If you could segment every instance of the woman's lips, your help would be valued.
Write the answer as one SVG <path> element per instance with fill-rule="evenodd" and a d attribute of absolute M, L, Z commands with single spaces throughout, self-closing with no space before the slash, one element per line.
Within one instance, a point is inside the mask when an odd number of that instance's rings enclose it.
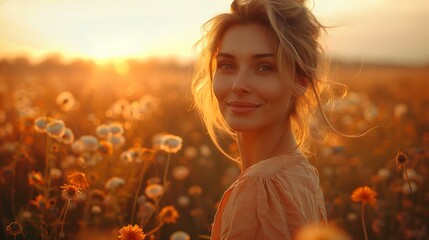
<path fill-rule="evenodd" d="M 258 104 L 256 104 L 248 102 L 242 102 L 235 101 L 231 102 L 228 102 L 227 104 L 231 111 L 235 113 L 247 113 L 254 110 L 261 106 Z"/>

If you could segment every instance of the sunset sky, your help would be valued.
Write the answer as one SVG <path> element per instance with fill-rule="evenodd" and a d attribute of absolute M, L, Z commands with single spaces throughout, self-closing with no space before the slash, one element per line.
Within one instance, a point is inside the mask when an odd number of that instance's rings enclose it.
<path fill-rule="evenodd" d="M 0 57 L 9 57 L 26 55 L 38 59 L 52 53 L 58 53 L 67 58 L 81 57 L 102 60 L 117 58 L 146 58 L 154 56 L 190 59 L 195 56 L 192 47 L 200 35 L 200 27 L 208 19 L 218 13 L 228 11 L 231 0 L 87 0 L 0 0 Z M 429 64 L 429 0 L 313 0 L 307 4 L 324 24 L 335 27 L 329 30 L 326 45 L 332 56 L 348 60 L 410 64 Z"/>

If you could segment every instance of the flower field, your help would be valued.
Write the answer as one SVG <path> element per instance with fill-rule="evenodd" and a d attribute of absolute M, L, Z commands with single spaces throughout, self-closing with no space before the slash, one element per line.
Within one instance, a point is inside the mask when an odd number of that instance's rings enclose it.
<path fill-rule="evenodd" d="M 0 61 L 0 191 L 1 239 L 119 239 L 126 240 L 149 239 L 208 239 L 216 207 L 224 191 L 239 174 L 238 166 L 220 154 L 212 144 L 191 104 L 190 85 L 193 65 L 167 61 L 148 60 L 143 62 L 133 60 L 101 65 L 82 60 L 65 62 L 54 56 L 34 65 L 24 58 Z M 349 86 L 349 93 L 334 105 L 327 106 L 329 119 L 342 133 L 355 134 L 374 128 L 362 137 L 348 138 L 329 132 L 322 122 L 315 117 L 314 125 L 320 135 L 330 137 L 315 145 L 313 163 L 318 168 L 328 213 L 329 224 L 338 231 L 309 231 L 306 239 L 319 239 L 321 233 L 327 235 L 325 239 L 338 239 L 341 234 L 346 239 L 380 239 L 384 240 L 429 239 L 429 67 L 402 67 L 343 64 L 337 63 L 332 66 L 335 79 Z"/>

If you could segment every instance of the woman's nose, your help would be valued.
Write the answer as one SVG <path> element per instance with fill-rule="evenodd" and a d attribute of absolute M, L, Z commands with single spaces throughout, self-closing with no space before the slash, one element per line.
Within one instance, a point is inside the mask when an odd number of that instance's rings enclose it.
<path fill-rule="evenodd" d="M 248 84 L 249 78 L 250 77 L 248 73 L 245 69 L 241 69 L 237 74 L 235 78 L 234 84 L 232 88 L 233 93 L 234 93 L 238 95 L 243 95 L 251 93 L 251 89 Z"/>

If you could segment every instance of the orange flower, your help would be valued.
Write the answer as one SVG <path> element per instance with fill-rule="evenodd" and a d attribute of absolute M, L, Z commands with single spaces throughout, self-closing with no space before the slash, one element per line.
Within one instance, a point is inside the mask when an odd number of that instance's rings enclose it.
<path fill-rule="evenodd" d="M 36 185 L 34 184 L 42 185 L 44 183 L 42 174 L 40 172 L 32 171 L 32 172 L 28 174 L 28 183 L 31 185 Z"/>
<path fill-rule="evenodd" d="M 78 193 L 80 193 L 80 188 L 76 187 L 78 186 L 65 184 L 62 187 L 61 185 L 62 193 L 63 197 L 64 197 L 69 200 L 73 200 L 76 199 Z"/>
<path fill-rule="evenodd" d="M 169 205 L 162 208 L 158 216 L 160 222 L 171 223 L 176 223 L 177 218 L 179 217 L 179 213 L 177 211 L 173 206 Z"/>
<path fill-rule="evenodd" d="M 352 201 L 357 202 L 361 202 L 364 204 L 368 203 L 369 204 L 373 206 L 375 205 L 377 201 L 376 196 L 377 196 L 377 192 L 370 188 L 366 186 L 361 187 L 357 188 L 352 192 L 351 199 Z"/>
<path fill-rule="evenodd" d="M 35 199 L 36 200 L 31 200 L 30 203 L 31 204 L 35 206 L 40 210 L 44 210 L 49 209 L 50 205 L 50 204 L 43 195 L 39 194 Z"/>
<path fill-rule="evenodd" d="M 123 227 L 119 230 L 119 234 L 118 239 L 123 240 L 144 240 L 146 236 L 143 232 L 143 231 L 137 224 L 133 226 L 129 224 L 129 225 Z"/>
<path fill-rule="evenodd" d="M 77 171 L 74 172 L 68 175 L 68 181 L 73 185 L 74 185 L 79 188 L 83 190 L 90 186 L 89 185 L 86 178 L 85 174 L 81 172 Z"/>

